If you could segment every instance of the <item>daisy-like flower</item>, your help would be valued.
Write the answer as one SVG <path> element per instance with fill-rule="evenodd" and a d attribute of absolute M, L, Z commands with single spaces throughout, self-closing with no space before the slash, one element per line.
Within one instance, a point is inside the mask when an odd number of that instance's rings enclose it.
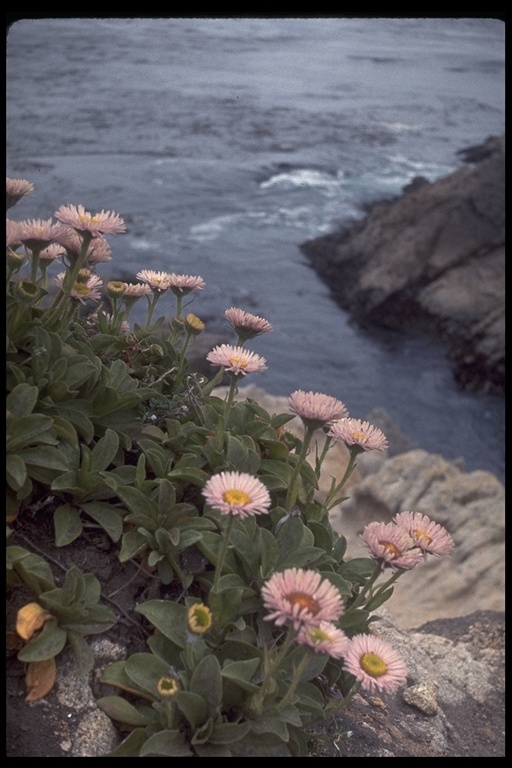
<path fill-rule="evenodd" d="M 263 586 L 261 593 L 265 607 L 272 612 L 264 620 L 273 620 L 277 626 L 282 626 L 287 621 L 291 621 L 296 630 L 300 629 L 303 625 L 319 627 L 322 622 L 334 622 L 342 615 L 344 608 L 342 597 L 337 588 L 315 571 L 293 567 L 280 572 L 275 572 Z"/>
<path fill-rule="evenodd" d="M 31 250 L 44 248 L 54 241 L 57 240 L 63 229 L 61 224 L 53 222 L 51 218 L 46 220 L 36 219 L 22 221 L 18 223 L 18 235 L 19 239 L 25 246 Z"/>
<path fill-rule="evenodd" d="M 186 315 L 184 322 L 186 330 L 192 335 L 196 336 L 203 332 L 205 328 L 205 324 L 200 318 L 193 314 L 191 313 Z"/>
<path fill-rule="evenodd" d="M 104 237 L 93 237 L 89 243 L 87 261 L 90 264 L 96 264 L 106 262 L 112 259 L 110 246 Z"/>
<path fill-rule="evenodd" d="M 123 296 L 126 300 L 126 298 L 139 298 L 146 295 L 146 296 L 152 293 L 150 285 L 143 283 L 126 283 L 126 288 Z"/>
<path fill-rule="evenodd" d="M 314 652 L 326 654 L 334 658 L 342 658 L 350 641 L 347 635 L 340 629 L 330 622 L 323 621 L 317 626 L 305 625 L 301 627 L 297 636 L 296 641 L 300 644 L 308 645 L 316 651 Z"/>
<path fill-rule="evenodd" d="M 362 538 L 374 558 L 382 561 L 383 566 L 388 565 L 393 569 L 411 570 L 423 560 L 423 554 L 407 531 L 394 523 L 372 522 L 365 526 L 362 534 Z"/>
<path fill-rule="evenodd" d="M 380 429 L 371 425 L 368 421 L 361 421 L 357 419 L 347 418 L 343 418 L 331 424 L 328 434 L 336 440 L 345 443 L 349 448 L 356 447 L 359 451 L 382 450 L 386 449 L 388 445 L 387 439 Z"/>
<path fill-rule="evenodd" d="M 162 677 L 158 682 L 156 687 L 159 694 L 163 697 L 167 697 L 174 696 L 180 689 L 180 685 L 177 679 L 171 676 L 167 677 Z"/>
<path fill-rule="evenodd" d="M 32 183 L 24 179 L 13 179 L 6 176 L 6 208 L 7 210 L 12 207 L 24 196 L 33 192 L 34 191 L 34 187 Z"/>
<path fill-rule="evenodd" d="M 52 243 L 42 250 L 39 254 L 39 258 L 44 261 L 53 261 L 63 256 L 65 252 L 63 246 L 57 243 Z"/>
<path fill-rule="evenodd" d="M 268 513 L 271 503 L 269 491 L 259 478 L 249 474 L 232 471 L 230 472 L 221 472 L 212 476 L 206 483 L 202 493 L 209 505 L 221 512 L 222 515 L 232 515 L 242 518 Z"/>
<path fill-rule="evenodd" d="M 404 659 L 385 639 L 373 635 L 363 634 L 357 634 L 350 639 L 344 654 L 344 669 L 360 681 L 363 689 L 372 692 L 383 692 L 392 693 L 407 682 L 407 669 Z"/>
<path fill-rule="evenodd" d="M 306 427 L 318 428 L 322 427 L 331 422 L 342 418 L 347 415 L 347 410 L 344 404 L 340 400 L 328 395 L 311 391 L 306 392 L 301 390 L 297 390 L 288 397 L 288 405 L 290 410 L 301 418 Z"/>
<path fill-rule="evenodd" d="M 408 533 L 414 541 L 415 545 L 425 552 L 439 556 L 447 556 L 451 554 L 455 546 L 454 540 L 445 528 L 439 524 L 433 521 L 427 516 L 421 513 L 406 510 L 395 515 L 394 522 Z"/>
<path fill-rule="evenodd" d="M 111 249 L 107 241 L 102 237 L 93 237 L 88 244 L 87 262 L 93 264 L 101 263 L 111 260 Z M 63 227 L 62 231 L 56 239 L 66 250 L 71 258 L 75 259 L 81 254 L 83 242 L 77 232 L 73 229 L 68 227 Z"/>
<path fill-rule="evenodd" d="M 171 290 L 175 295 L 180 296 L 186 295 L 192 291 L 199 291 L 204 289 L 205 285 L 205 281 L 200 276 L 181 275 L 173 273 L 169 275 L 169 286 Z"/>
<path fill-rule="evenodd" d="M 19 235 L 19 222 L 10 219 L 6 219 L 6 246 L 16 249 L 22 245 Z"/>
<path fill-rule="evenodd" d="M 206 358 L 210 363 L 224 367 L 226 371 L 238 376 L 250 373 L 260 373 L 267 369 L 265 358 L 251 351 L 246 350 L 241 347 L 225 344 L 216 347 L 209 352 Z"/>
<path fill-rule="evenodd" d="M 196 603 L 189 608 L 187 614 L 187 622 L 189 630 L 195 634 L 202 634 L 210 628 L 212 624 L 212 615 L 210 610 L 204 603 Z"/>
<path fill-rule="evenodd" d="M 126 290 L 127 284 L 122 281 L 109 281 L 106 286 L 107 295 L 111 298 L 119 298 L 123 296 Z"/>
<path fill-rule="evenodd" d="M 101 300 L 102 296 L 99 290 L 103 283 L 100 277 L 93 275 L 84 279 L 79 275 L 70 292 L 70 296 L 84 304 L 89 301 L 97 301 Z M 64 272 L 56 276 L 55 283 L 59 289 L 63 289 L 66 273 Z"/>
<path fill-rule="evenodd" d="M 259 316 L 246 312 L 240 308 L 232 307 L 223 312 L 226 318 L 231 326 L 237 334 L 239 343 L 242 343 L 259 335 L 272 331 L 272 325 L 265 319 Z"/>
<path fill-rule="evenodd" d="M 61 206 L 54 214 L 59 221 L 81 234 L 88 233 L 94 237 L 97 237 L 105 234 L 110 235 L 114 235 L 126 232 L 126 227 L 122 218 L 114 212 L 101 210 L 103 211 L 93 214 L 85 210 L 84 206 L 80 204 L 77 206 L 73 205 Z"/>
<path fill-rule="evenodd" d="M 149 285 L 154 290 L 161 292 L 169 291 L 170 285 L 171 274 L 166 272 L 143 269 L 137 273 L 136 277 Z"/>

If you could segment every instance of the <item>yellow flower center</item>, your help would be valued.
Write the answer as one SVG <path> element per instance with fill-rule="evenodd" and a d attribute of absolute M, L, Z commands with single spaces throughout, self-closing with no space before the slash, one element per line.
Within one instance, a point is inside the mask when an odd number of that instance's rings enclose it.
<path fill-rule="evenodd" d="M 176 694 L 179 689 L 179 685 L 176 679 L 169 677 L 163 677 L 158 681 L 157 685 L 157 689 L 161 696 L 172 696 Z"/>
<path fill-rule="evenodd" d="M 381 677 L 386 674 L 388 667 L 382 658 L 374 653 L 368 652 L 362 655 L 360 659 L 360 666 L 369 676 L 376 678 Z"/>
<path fill-rule="evenodd" d="M 402 554 L 400 550 L 392 543 L 387 541 L 382 540 L 378 542 L 384 547 L 385 553 L 387 553 L 394 559 L 398 558 Z"/>
<path fill-rule="evenodd" d="M 298 605 L 301 609 L 305 608 L 314 616 L 320 611 L 320 604 L 309 594 L 301 592 L 292 592 L 285 596 L 292 606 Z"/>
<path fill-rule="evenodd" d="M 224 492 L 223 497 L 224 501 L 233 506 L 242 506 L 250 502 L 251 500 L 250 496 L 242 490 L 235 489 L 231 489 Z"/>
<path fill-rule="evenodd" d="M 84 295 L 88 295 L 90 292 L 90 290 L 86 284 L 79 282 L 75 282 L 74 286 L 73 287 L 73 292 L 77 294 Z"/>
<path fill-rule="evenodd" d="M 236 366 L 237 365 L 242 368 L 246 368 L 248 364 L 247 360 L 243 358 L 235 356 L 229 358 L 229 362 L 232 366 Z"/>
<path fill-rule="evenodd" d="M 423 540 L 427 545 L 431 543 L 432 541 L 432 537 L 425 531 L 421 529 L 417 529 L 413 531 L 413 535 L 416 541 L 418 541 Z"/>
<path fill-rule="evenodd" d="M 203 604 L 196 604 L 191 607 L 188 612 L 188 624 L 191 631 L 197 634 L 201 634 L 207 631 L 212 626 L 212 614 L 208 607 Z"/>
<path fill-rule="evenodd" d="M 316 644 L 320 644 L 324 642 L 328 642 L 332 640 L 332 638 L 329 634 L 317 627 L 315 627 L 309 631 L 308 635 L 311 641 Z"/>
<path fill-rule="evenodd" d="M 362 431 L 355 430 L 351 432 L 351 436 L 353 440 L 357 442 L 362 443 L 366 442 L 367 438 L 367 434 Z"/>

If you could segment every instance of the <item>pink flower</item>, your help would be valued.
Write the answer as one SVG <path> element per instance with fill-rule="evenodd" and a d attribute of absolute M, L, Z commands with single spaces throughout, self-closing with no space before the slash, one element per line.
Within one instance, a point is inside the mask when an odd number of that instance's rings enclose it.
<path fill-rule="evenodd" d="M 89 243 L 87 259 L 87 264 L 94 264 L 106 262 L 112 259 L 111 248 L 107 241 L 102 237 L 93 237 Z"/>
<path fill-rule="evenodd" d="M 331 424 L 328 434 L 336 440 L 345 443 L 348 447 L 355 446 L 361 451 L 380 450 L 384 450 L 388 445 L 386 437 L 379 429 L 369 424 L 369 422 L 350 418 L 343 418 Z"/>
<path fill-rule="evenodd" d="M 39 254 L 39 258 L 44 261 L 53 261 L 63 256 L 64 254 L 64 250 L 62 246 L 57 243 L 52 243 L 42 250 Z"/>
<path fill-rule="evenodd" d="M 405 662 L 401 655 L 384 639 L 373 635 L 357 634 L 350 639 L 344 654 L 344 669 L 360 681 L 363 689 L 372 692 L 383 692 L 392 693 L 407 682 L 407 670 Z"/>
<path fill-rule="evenodd" d="M 300 629 L 296 639 L 297 643 L 307 645 L 312 648 L 318 653 L 327 654 L 334 658 L 341 658 L 344 654 L 350 641 L 346 634 L 332 623 L 325 621 L 321 621 L 318 626 L 308 625 L 303 625 Z"/>
<path fill-rule="evenodd" d="M 383 565 L 389 565 L 393 570 L 398 568 L 409 570 L 413 568 L 421 562 L 423 558 L 421 550 L 416 546 L 413 538 L 402 528 L 394 523 L 372 522 L 365 526 L 361 537 L 369 549 L 373 557 L 383 561 Z"/>
<path fill-rule="evenodd" d="M 222 344 L 209 352 L 206 358 L 210 363 L 224 367 L 226 371 L 233 373 L 235 375 L 245 375 L 248 373 L 258 373 L 263 371 L 267 368 L 265 359 L 253 352 L 245 350 L 242 347 Z"/>
<path fill-rule="evenodd" d="M 301 418 L 306 427 L 318 428 L 324 426 L 334 420 L 340 419 L 347 414 L 347 410 L 344 404 L 339 400 L 328 395 L 310 391 L 306 392 L 301 390 L 297 390 L 288 397 L 288 405 L 290 410 Z"/>
<path fill-rule="evenodd" d="M 340 592 L 326 579 L 322 579 L 321 575 L 315 571 L 293 567 L 280 572 L 274 573 L 267 582 L 263 585 L 261 593 L 265 607 L 272 611 L 264 620 L 274 620 L 277 626 L 281 626 L 288 620 L 292 622 L 295 629 L 299 629 L 304 625 L 319 627 L 322 622 L 334 622 L 342 615 L 344 608 Z"/>
<path fill-rule="evenodd" d="M 397 525 L 408 533 L 414 541 L 415 545 L 425 552 L 439 556 L 447 556 L 451 554 L 455 546 L 453 539 L 446 529 L 433 521 L 429 517 L 418 512 L 405 511 L 396 514 L 394 520 Z"/>
<path fill-rule="evenodd" d="M 6 176 L 6 209 L 13 207 L 22 197 L 33 192 L 34 191 L 34 187 L 32 183 L 24 179 L 13 179 Z"/>
<path fill-rule="evenodd" d="M 22 245 L 19 235 L 19 223 L 13 220 L 6 219 L 6 246 L 16 249 Z"/>
<path fill-rule="evenodd" d="M 104 234 L 113 235 L 124 233 L 126 229 L 123 219 L 117 213 L 102 210 L 101 212 L 93 214 L 85 210 L 84 205 L 69 205 L 67 206 L 61 206 L 54 214 L 56 218 L 64 224 L 83 234 L 87 232 L 96 237 Z"/>
<path fill-rule="evenodd" d="M 270 495 L 265 485 L 256 477 L 246 473 L 232 472 L 222 472 L 212 476 L 207 482 L 203 490 L 203 495 L 210 506 L 218 510 L 224 515 L 232 514 L 241 518 L 268 513 L 271 502 Z"/>
<path fill-rule="evenodd" d="M 102 280 L 97 276 L 92 275 L 85 280 L 80 279 L 75 282 L 71 290 L 69 295 L 84 304 L 88 301 L 99 301 L 102 297 L 99 289 L 103 284 Z M 64 272 L 56 276 L 55 281 L 58 288 L 63 289 L 66 273 Z"/>
<path fill-rule="evenodd" d="M 205 281 L 200 276 L 180 275 L 173 273 L 169 275 L 169 286 L 171 290 L 175 295 L 180 296 L 186 295 L 194 290 L 197 291 L 203 290 L 205 286 Z"/>
<path fill-rule="evenodd" d="M 154 290 L 161 292 L 167 291 L 170 287 L 170 280 L 172 276 L 171 274 L 166 272 L 143 269 L 137 273 L 136 277 L 149 285 Z"/>
<path fill-rule="evenodd" d="M 22 221 L 18 223 L 18 236 L 21 242 L 28 248 L 32 250 L 45 247 L 57 239 L 62 232 L 63 228 L 61 224 L 52 222 L 51 218 L 46 220 L 36 219 Z"/>
<path fill-rule="evenodd" d="M 139 298 L 145 295 L 148 295 L 152 293 L 151 288 L 148 284 L 136 283 L 127 283 L 125 291 L 123 295 L 124 298 L 130 297 L 135 298 Z"/>
<path fill-rule="evenodd" d="M 268 321 L 261 317 L 247 312 L 239 308 L 231 307 L 223 313 L 231 326 L 237 334 L 240 343 L 262 334 L 272 331 L 272 326 Z"/>

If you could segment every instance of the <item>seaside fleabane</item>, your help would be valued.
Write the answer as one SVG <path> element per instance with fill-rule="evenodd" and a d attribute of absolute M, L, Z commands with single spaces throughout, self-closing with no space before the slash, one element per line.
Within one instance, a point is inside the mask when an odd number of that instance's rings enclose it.
<path fill-rule="evenodd" d="M 395 515 L 394 522 L 411 536 L 416 546 L 425 552 L 431 554 L 441 557 L 450 555 L 455 546 L 453 539 L 447 530 L 439 524 L 431 520 L 428 516 L 421 513 L 407 510 Z"/>
<path fill-rule="evenodd" d="M 122 218 L 115 212 L 102 210 L 101 212 L 93 214 L 85 210 L 84 206 L 80 204 L 78 206 L 72 205 L 63 205 L 54 214 L 57 219 L 67 226 L 82 234 L 87 233 L 94 237 L 102 235 L 114 235 L 126 232 L 126 227 Z"/>
<path fill-rule="evenodd" d="M 222 366 L 226 371 L 235 375 L 245 375 L 249 373 L 259 373 L 267 369 L 265 358 L 253 352 L 238 346 L 223 344 L 216 347 L 207 354 L 206 358 L 211 364 Z"/>
<path fill-rule="evenodd" d="M 319 626 L 323 621 L 334 622 L 342 615 L 344 608 L 342 597 L 339 591 L 316 571 L 293 567 L 280 572 L 275 572 L 263 586 L 261 592 L 264 604 L 271 612 L 264 620 L 273 620 L 278 627 L 282 625 L 289 620 L 297 631 L 302 625 Z"/>
<path fill-rule="evenodd" d="M 288 407 L 292 412 L 300 417 L 306 427 L 317 428 L 323 427 L 331 422 L 342 418 L 347 415 L 347 410 L 344 404 L 336 398 L 325 394 L 311 391 L 296 390 L 288 397 Z"/>
<path fill-rule="evenodd" d="M 380 429 L 372 425 L 367 421 L 363 421 L 351 418 L 341 418 L 330 425 L 328 435 L 337 441 L 344 442 L 349 449 L 354 449 L 360 452 L 374 450 L 385 450 L 388 446 L 387 439 Z"/>
<path fill-rule="evenodd" d="M 344 655 L 344 669 L 355 677 L 360 682 L 363 689 L 372 692 L 383 692 L 392 693 L 407 682 L 407 670 L 405 662 L 401 655 L 384 639 L 370 634 L 357 634 L 351 638 L 345 649 Z"/>
<path fill-rule="evenodd" d="M 393 569 L 400 568 L 406 570 L 410 570 L 423 561 L 422 551 L 416 546 L 413 538 L 402 528 L 394 523 L 372 522 L 365 526 L 361 537 L 369 549 L 372 556 L 376 559 L 381 561 L 383 567 L 387 565 Z"/>
<path fill-rule="evenodd" d="M 203 490 L 203 495 L 210 506 L 219 511 L 224 515 L 230 514 L 241 518 L 268 513 L 271 502 L 269 491 L 260 479 L 247 473 L 233 471 L 231 472 L 221 472 L 214 475 L 208 480 Z"/>

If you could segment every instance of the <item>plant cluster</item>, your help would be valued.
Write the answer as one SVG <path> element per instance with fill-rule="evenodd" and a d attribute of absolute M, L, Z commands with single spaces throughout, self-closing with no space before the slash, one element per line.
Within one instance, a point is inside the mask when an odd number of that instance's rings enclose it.
<path fill-rule="evenodd" d="M 346 559 L 346 538 L 333 530 L 328 513 L 344 500 L 343 490 L 361 452 L 387 448 L 386 436 L 371 424 L 350 417 L 343 402 L 328 395 L 298 389 L 289 396 L 289 412 L 272 415 L 252 399 L 235 399 L 240 381 L 267 368 L 265 359 L 248 348 L 250 339 L 273 330 L 269 321 L 233 306 L 224 312 L 235 339 L 210 350 L 211 378 L 190 370 L 186 352 L 205 324 L 183 304 L 206 287 L 201 277 L 141 269 L 134 284 L 114 279 L 105 285 L 95 272 L 97 263 L 111 259 L 107 238 L 125 232 L 124 221 L 114 212 L 89 213 L 83 206 L 66 205 L 47 220 L 7 221 L 7 531 L 12 534 L 30 511 L 51 503 L 56 546 L 64 548 L 81 536 L 88 521 L 100 526 L 116 546 L 120 562 L 135 560 L 173 591 L 174 598 L 148 600 L 133 608 L 148 628 L 147 652 L 135 653 L 105 669 L 101 680 L 115 691 L 97 702 L 125 734 L 112 756 L 306 756 L 315 727 L 348 705 L 356 690 L 393 692 L 406 683 L 407 671 L 400 654 L 372 630 L 376 610 L 391 597 L 395 580 L 429 556 L 449 556 L 454 544 L 449 533 L 426 516 L 406 509 L 388 523 L 371 523 L 362 534 L 369 556 Z M 59 587 L 45 558 L 21 546 L 7 544 L 8 589 L 27 588 L 33 597 L 17 612 L 16 633 L 21 646 L 17 657 L 27 663 L 28 699 L 42 698 L 53 686 L 57 656 L 69 643 L 84 670 L 94 661 L 85 637 L 111 628 L 117 618 L 102 602 L 100 582 L 73 566 Z M 325 455 L 336 442 L 348 446 L 349 461 L 341 481 L 333 479 L 325 500 L 319 501 L 318 487 Z M 7 178 L 7 208 L 34 190 L 30 181 Z M 137 301 L 147 301 L 146 323 L 130 325 L 130 311 Z M 172 315 L 154 320 L 157 304 L 173 299 Z M 320 430 L 326 435 L 322 449 L 311 459 L 312 437 Z M 304 427 L 302 440 L 287 430 L 286 424 L 299 417 Z M 219 397 L 216 388 L 227 377 L 227 396 Z"/>

